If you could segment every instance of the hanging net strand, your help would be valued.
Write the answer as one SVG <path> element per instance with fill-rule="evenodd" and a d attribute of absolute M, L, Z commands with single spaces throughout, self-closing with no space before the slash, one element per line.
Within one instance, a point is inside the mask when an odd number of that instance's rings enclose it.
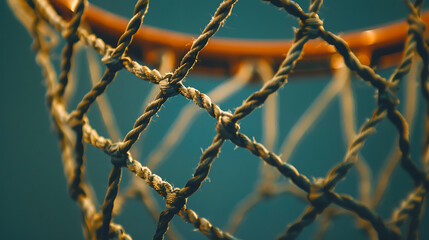
<path fill-rule="evenodd" d="M 408 31 L 401 60 L 390 77 L 384 77 L 376 73 L 374 69 L 362 62 L 343 38 L 325 29 L 323 23 L 318 14 L 323 0 L 312 0 L 306 13 L 299 4 L 289 0 L 264 0 L 299 20 L 300 26 L 295 32 L 293 43 L 275 72 L 264 58 L 240 60 L 234 77 L 208 94 L 185 84 L 186 77 L 191 74 L 206 46 L 230 15 L 237 0 L 225 0 L 220 3 L 212 18 L 175 67 L 175 52 L 166 52 L 166 63 L 159 66 L 159 70 L 149 68 L 127 53 L 149 9 L 149 0 L 137 0 L 133 14 L 115 46 L 110 46 L 91 32 L 85 25 L 85 14 L 90 5 L 86 0 L 78 0 L 75 4 L 71 16 L 66 21 L 47 0 L 17 1 L 10 0 L 9 5 L 34 39 L 33 48 L 46 82 L 46 101 L 59 142 L 67 182 L 71 198 L 76 201 L 82 214 L 82 228 L 87 239 L 132 239 L 122 226 L 115 222 L 115 217 L 129 198 L 139 197 L 153 216 L 159 215 L 152 239 L 163 239 L 166 234 L 173 239 L 179 239 L 180 234 L 168 232 L 171 220 L 176 215 L 210 239 L 237 239 L 232 235 L 248 213 L 258 204 L 269 198 L 286 193 L 293 195 L 308 204 L 303 214 L 280 235 L 278 239 L 296 239 L 304 229 L 318 219 L 324 219 L 318 231 L 323 236 L 335 215 L 352 213 L 371 239 L 388 239 L 417 239 L 419 235 L 419 226 L 429 185 L 429 48 L 424 36 L 426 26 L 421 17 L 423 1 L 403 0 L 409 12 L 408 21 Z M 253 193 L 240 204 L 230 218 L 229 233 L 220 229 L 188 207 L 187 202 L 200 188 L 209 175 L 212 166 L 226 141 L 247 150 L 262 161 L 258 183 Z M 315 38 L 332 46 L 341 66 L 334 73 L 334 79 L 308 109 L 292 129 L 282 145 L 283 155 L 276 155 L 277 133 L 277 94 L 288 81 L 290 75 L 300 61 L 305 58 L 304 47 Z M 292 165 L 293 152 L 300 141 L 336 95 L 341 95 L 344 120 L 344 133 L 348 147 L 343 160 L 335 165 L 324 178 L 315 178 L 311 180 Z M 203 152 L 192 176 L 181 189 L 152 172 L 168 155 L 182 139 L 188 127 L 203 108 L 213 118 L 216 132 L 211 143 Z M 143 112 L 122 140 L 109 105 L 103 94 L 116 77 L 117 73 L 125 69 L 140 79 L 160 88 L 152 91 Z M 414 111 L 406 112 L 404 117 L 397 107 L 399 103 L 398 88 L 406 75 L 419 77 L 421 93 L 426 105 L 423 151 L 421 163 L 411 159 L 409 133 Z M 399 136 L 395 151 L 397 157 L 393 157 L 380 177 L 375 194 L 371 195 L 370 171 L 368 165 L 360 153 L 369 137 L 374 134 L 377 126 L 383 119 L 388 119 L 395 127 Z M 170 130 L 157 149 L 153 149 L 146 167 L 132 156 L 138 156 L 135 145 L 167 100 L 180 95 L 194 103 L 185 107 L 177 121 L 172 123 Z M 106 67 L 104 74 L 95 82 L 97 74 L 93 75 L 93 87 L 70 112 L 67 91 L 72 91 L 74 78 L 72 74 L 73 62 L 80 43 L 94 50 L 101 56 L 101 61 Z M 393 170 L 398 161 L 415 186 L 394 210 L 390 219 L 384 220 L 375 210 Z M 109 156 L 112 167 L 107 183 L 107 191 L 99 209 L 91 183 L 85 179 L 87 144 L 94 146 Z M 354 101 L 351 89 L 350 76 L 351 72 L 367 83 L 377 92 L 377 104 L 372 114 L 355 133 Z M 265 113 L 263 144 L 245 135 L 238 124 L 263 105 Z M 244 87 L 253 78 L 262 78 L 263 86 L 247 98 L 232 112 L 221 109 L 220 103 Z M 360 199 L 334 191 L 338 183 L 346 179 L 348 173 L 355 165 L 360 175 Z M 99 135 L 96 129 L 91 126 L 87 115 L 96 100 L 112 139 Z M 57 78 L 52 56 L 54 48 L 58 41 L 53 29 L 59 32 L 65 41 L 61 54 L 60 73 Z M 122 169 L 127 169 L 135 176 L 125 194 L 120 192 Z M 165 200 L 165 209 L 159 213 L 146 184 Z M 280 178 L 289 179 L 289 183 L 279 183 Z M 413 74 L 419 70 L 416 61 L 421 61 L 420 73 Z M 405 234 L 400 228 L 407 225 Z"/>

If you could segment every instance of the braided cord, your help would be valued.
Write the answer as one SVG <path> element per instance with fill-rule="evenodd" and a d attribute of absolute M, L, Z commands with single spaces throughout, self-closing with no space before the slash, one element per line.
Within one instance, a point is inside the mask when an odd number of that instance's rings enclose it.
<path fill-rule="evenodd" d="M 71 62 L 73 51 L 74 45 L 79 39 L 76 33 L 78 27 L 79 27 L 83 13 L 84 13 L 85 1 L 83 0 L 79 0 L 76 6 L 75 13 L 70 21 L 67 27 L 63 33 L 63 36 L 67 43 L 63 50 L 62 56 L 61 67 L 62 71 L 61 71 L 57 88 L 57 93 L 58 97 L 63 97 L 68 81 L 68 77 L 71 67 Z"/>
<path fill-rule="evenodd" d="M 326 179 L 324 185 L 325 183 L 324 189 L 333 189 L 336 184 L 342 179 L 344 178 L 348 171 L 357 160 L 358 154 L 362 148 L 364 144 L 366 139 L 371 135 L 375 133 L 375 126 L 382 121 L 386 115 L 385 111 L 381 113 L 376 110 L 371 119 L 365 122 L 362 126 L 358 134 L 356 135 L 348 148 L 344 161 L 337 165 L 331 170 Z"/>
<path fill-rule="evenodd" d="M 167 207 L 160 215 L 157 228 L 153 239 L 163 239 L 164 234 L 168 229 L 169 223 L 175 214 L 176 214 L 183 208 L 186 203 L 186 199 L 198 190 L 202 183 L 207 177 L 210 170 L 211 165 L 219 153 L 220 149 L 224 142 L 224 140 L 218 133 L 215 137 L 212 143 L 204 152 L 202 156 L 199 164 L 196 169 L 193 177 L 186 183 L 185 187 L 181 189 L 174 196 L 169 202 L 167 198 Z"/>
<path fill-rule="evenodd" d="M 130 154 L 126 162 L 127 167 L 131 172 L 135 173 L 138 177 L 142 179 L 160 195 L 170 202 L 175 200 L 175 191 L 170 183 L 167 182 L 157 175 L 152 173 L 150 169 L 141 165 L 140 161 L 133 160 Z M 223 232 L 218 228 L 212 225 L 207 219 L 199 217 L 193 210 L 183 207 L 177 214 L 186 222 L 190 223 L 205 235 L 211 239 L 235 239 L 233 236 L 227 233 Z"/>
<path fill-rule="evenodd" d="M 108 183 L 108 189 L 106 193 L 105 199 L 101 207 L 102 219 L 102 225 L 100 229 L 99 228 L 101 240 L 102 239 L 108 239 L 109 229 L 110 223 L 111 225 L 112 216 L 112 212 L 114 204 L 114 202 L 119 190 L 119 185 L 121 178 L 122 174 L 122 170 L 120 166 L 115 165 L 112 170 L 109 176 Z"/>
<path fill-rule="evenodd" d="M 76 164 L 74 158 L 72 148 L 69 143 L 71 142 L 70 136 L 67 132 L 66 128 L 65 119 L 61 114 L 56 114 L 58 108 L 63 108 L 63 103 L 61 103 L 52 99 L 53 94 L 52 93 L 56 86 L 55 80 L 56 76 L 49 54 L 51 47 L 47 38 L 53 36 L 45 35 L 38 30 L 46 26 L 40 25 L 41 21 L 40 13 L 36 10 L 36 14 L 31 25 L 30 31 L 36 40 L 35 44 L 36 58 L 46 79 L 47 91 L 47 101 L 48 107 L 52 113 L 53 125 L 56 131 L 60 146 L 63 161 L 64 169 L 70 189 L 73 190 L 73 184 L 76 184 L 75 169 Z M 95 217 L 95 208 L 93 200 L 90 198 L 91 194 L 86 194 L 90 192 L 91 186 L 87 185 L 84 180 L 78 183 L 79 194 L 73 195 L 73 192 L 71 191 L 72 198 L 77 202 L 81 210 L 83 218 L 82 225 L 88 239 L 91 236 L 92 222 Z M 128 235 L 122 230 L 124 236 Z"/>
<path fill-rule="evenodd" d="M 106 89 L 108 85 L 112 82 L 115 77 L 117 72 L 122 68 L 122 64 L 118 57 L 121 57 L 131 42 L 133 36 L 137 31 L 142 23 L 144 17 L 147 11 L 148 5 L 148 0 L 140 0 L 136 3 L 134 11 L 134 15 L 129 22 L 125 31 L 121 36 L 118 41 L 117 46 L 113 51 L 111 55 L 106 55 L 103 59 L 103 63 L 107 64 L 107 68 L 100 82 L 93 87 L 90 92 L 86 94 L 78 105 L 76 109 L 72 114 L 72 117 L 79 119 L 82 119 L 83 115 L 88 111 L 91 105 L 99 95 L 101 95 Z"/>
<path fill-rule="evenodd" d="M 304 45 L 309 39 L 308 37 L 302 37 L 301 39 L 297 39 L 292 46 L 287 55 L 287 56 L 272 79 L 264 85 L 262 89 L 256 92 L 249 97 L 241 106 L 237 108 L 232 117 L 230 121 L 236 122 L 250 114 L 254 110 L 262 105 L 268 97 L 270 95 L 279 89 L 283 85 L 286 83 L 288 74 L 289 74 L 296 64 L 302 53 L 302 49 Z"/>
<path fill-rule="evenodd" d="M 378 234 L 379 239 L 387 240 L 390 239 L 398 239 L 400 238 L 397 233 L 393 232 L 394 231 L 388 229 L 386 225 L 383 221 L 381 217 L 375 213 L 375 212 L 364 205 L 355 200 L 351 197 L 346 195 L 340 195 L 331 191 L 329 194 L 329 199 L 334 203 L 347 210 L 349 210 L 355 213 L 360 217 L 365 220 L 369 221 L 373 227 L 374 227 Z"/>
<path fill-rule="evenodd" d="M 159 111 L 163 104 L 167 101 L 168 97 L 165 96 L 161 93 L 157 95 L 155 100 L 149 104 L 145 110 L 144 114 L 137 119 L 132 130 L 128 132 L 124 139 L 122 144 L 120 147 L 120 151 L 123 152 L 128 152 L 131 147 L 138 139 L 138 138 L 143 130 L 147 127 L 150 122 L 151 118 Z"/>
<path fill-rule="evenodd" d="M 198 55 L 203 48 L 207 45 L 208 41 L 218 30 L 231 13 L 233 7 L 237 0 L 224 0 L 220 5 L 216 11 L 213 17 L 202 33 L 193 43 L 190 49 L 182 59 L 180 65 L 174 72 L 171 78 L 170 83 L 175 84 L 185 78 L 189 72 L 191 68 L 195 65 Z"/>

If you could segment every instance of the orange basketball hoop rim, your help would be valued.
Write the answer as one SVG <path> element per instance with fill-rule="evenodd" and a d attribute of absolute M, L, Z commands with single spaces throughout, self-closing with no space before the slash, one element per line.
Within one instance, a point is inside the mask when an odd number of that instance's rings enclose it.
<path fill-rule="evenodd" d="M 211 40 L 199 56 L 199 60 L 195 67 L 194 72 L 225 75 L 235 73 L 239 64 L 246 59 L 263 59 L 267 61 L 274 67 L 279 65 L 292 45 L 293 40 L 250 40 L 218 38 Z M 362 64 L 384 68 L 390 67 L 400 61 L 408 30 L 408 23 L 404 20 L 385 25 L 381 27 L 348 33 L 339 35 L 348 43 L 350 48 L 357 56 Z M 181 57 L 186 53 L 195 36 L 146 26 L 142 26 L 135 35 L 132 43 L 129 48 L 128 54 L 145 62 L 150 65 L 159 65 L 161 53 L 168 51 L 174 54 L 176 61 L 180 61 Z M 319 39 L 315 39 L 308 42 L 303 49 L 303 57 L 297 65 L 294 72 L 307 74 L 327 72 L 338 68 L 338 55 L 334 47 Z M 119 38 L 126 28 L 128 20 L 89 4 L 85 11 L 84 19 L 94 34 L 101 38 L 107 43 L 114 46 Z M 51 2 L 60 15 L 69 20 L 73 13 L 73 1 L 61 0 L 51 0 Z M 421 16 L 422 21 L 429 26 L 429 11 L 425 11 Z M 425 37 L 429 32 L 426 28 Z"/>

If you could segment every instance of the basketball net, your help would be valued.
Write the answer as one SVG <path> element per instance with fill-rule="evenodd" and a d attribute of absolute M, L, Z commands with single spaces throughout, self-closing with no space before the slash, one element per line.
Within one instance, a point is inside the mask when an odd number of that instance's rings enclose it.
<path fill-rule="evenodd" d="M 176 65 L 176 52 L 167 50 L 160 55 L 158 69 L 152 69 L 140 63 L 127 52 L 148 10 L 148 0 L 138 0 L 132 16 L 115 46 L 111 46 L 90 31 L 84 18 L 89 5 L 85 0 L 76 0 L 71 17 L 61 16 L 48 0 L 18 1 L 9 0 L 9 4 L 17 16 L 33 37 L 36 59 L 46 80 L 46 100 L 59 143 L 71 198 L 76 201 L 83 215 L 82 225 L 86 239 L 131 239 L 122 226 L 112 220 L 129 198 L 139 197 L 158 224 L 152 239 L 163 239 L 166 233 L 171 239 L 179 239 L 176 231 L 167 231 L 174 216 L 178 216 L 210 239 L 236 239 L 233 235 L 248 212 L 257 204 L 268 198 L 285 193 L 293 194 L 309 204 L 304 213 L 281 234 L 280 239 L 294 239 L 319 216 L 323 219 L 315 236 L 322 237 L 335 214 L 352 214 L 371 239 L 417 239 L 423 207 L 429 186 L 429 49 L 424 37 L 425 25 L 421 18 L 422 1 L 404 1 L 409 11 L 408 30 L 401 58 L 394 72 L 389 76 L 380 76 L 361 57 L 356 55 L 343 38 L 324 29 L 323 22 L 319 19 L 318 12 L 322 4 L 322 0 L 312 0 L 307 13 L 296 2 L 285 0 L 264 0 L 299 20 L 300 26 L 286 55 L 274 72 L 271 62 L 263 58 L 253 59 L 241 59 L 231 79 L 206 94 L 190 86 L 186 86 L 183 81 L 193 69 L 200 53 L 229 16 L 237 0 L 223 0 L 204 30 Z M 216 133 L 211 144 L 203 152 L 193 175 L 182 188 L 177 188 L 152 172 L 167 156 L 181 139 L 200 111 L 191 106 L 185 107 L 158 148 L 152 150 L 146 167 L 137 160 L 137 151 L 133 147 L 139 138 L 145 138 L 145 130 L 166 101 L 182 97 L 189 99 L 216 121 Z M 259 181 L 254 191 L 240 204 L 232 215 L 227 229 L 221 230 L 187 206 L 187 201 L 200 187 L 208 176 L 211 167 L 226 140 L 262 159 Z M 288 77 L 300 61 L 305 61 L 304 48 L 314 38 L 328 44 L 336 52 L 330 57 L 333 78 L 291 130 L 282 145 L 282 153 L 278 155 L 272 151 L 277 140 L 277 91 L 288 82 Z M 344 135 L 349 147 L 343 159 L 323 178 L 310 179 L 293 166 L 291 156 L 299 141 L 336 95 L 341 99 Z M 130 72 L 140 79 L 150 82 L 155 86 L 147 97 L 143 113 L 124 137 L 119 132 L 108 100 L 104 93 L 121 70 Z M 359 152 L 381 121 L 390 121 L 397 130 L 399 137 L 395 151 L 379 177 L 374 195 L 370 194 L 369 167 Z M 112 166 L 104 201 L 98 210 L 91 184 L 85 177 L 85 149 L 88 144 L 96 147 L 110 157 Z M 87 52 L 93 87 L 72 110 L 67 109 L 74 86 L 74 76 L 71 71 L 75 50 L 83 45 L 98 52 L 107 70 L 100 76 L 95 53 Z M 391 218 L 384 219 L 374 210 L 383 194 L 394 167 L 398 162 L 414 183 L 414 188 L 392 212 Z M 354 101 L 350 81 L 352 72 L 377 91 L 377 107 L 355 133 Z M 415 115 L 415 88 L 419 84 L 426 106 L 422 159 L 410 159 L 409 126 Z M 262 105 L 264 113 L 264 144 L 242 133 L 238 123 Z M 221 110 L 219 104 L 256 78 L 265 83 L 232 112 Z M 360 199 L 333 191 L 355 165 L 360 177 Z M 94 104 L 98 105 L 111 138 L 103 137 L 91 126 L 87 113 Z M 59 42 L 56 30 L 65 41 L 58 78 L 53 62 L 52 50 Z M 398 109 L 398 89 L 402 81 L 407 81 L 406 113 L 402 114 Z M 123 168 L 136 175 L 124 192 L 118 195 Z M 165 199 L 166 205 L 160 214 L 148 186 Z M 278 183 L 279 178 L 290 179 L 288 183 Z"/>

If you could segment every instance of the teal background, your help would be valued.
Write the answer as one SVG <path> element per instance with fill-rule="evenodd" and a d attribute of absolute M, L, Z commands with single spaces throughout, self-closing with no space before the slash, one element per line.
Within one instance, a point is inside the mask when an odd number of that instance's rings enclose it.
<path fill-rule="evenodd" d="M 45 105 L 45 89 L 40 69 L 35 63 L 31 37 L 13 15 L 5 1 L 0 1 L 0 24 L 3 31 L 0 35 L 0 107 L 1 111 L 0 126 L 1 137 L 0 164 L 0 231 L 3 239 L 83 239 L 78 208 L 69 197 L 60 157 L 59 147 Z M 254 189 L 259 174 L 258 167 L 262 161 L 243 149 L 234 150 L 234 145 L 227 142 L 212 167 L 209 181 L 205 181 L 201 189 L 188 200 L 188 207 L 221 228 L 225 225 L 236 204 Z M 301 172 L 310 177 L 323 177 L 338 162 L 342 160 L 346 149 L 340 128 L 339 99 L 336 98 L 297 148 L 292 158 L 294 166 Z M 236 5 L 231 16 L 216 36 L 240 38 L 274 39 L 291 38 L 293 33 L 292 28 L 300 26 L 294 18 L 268 4 L 255 0 L 241 0 Z M 326 1 L 319 14 L 326 29 L 337 33 L 380 25 L 393 20 L 406 17 L 408 12 L 402 1 L 368 1 Z M 193 129 L 187 133 L 182 142 L 155 172 L 176 187 L 182 187 L 192 175 L 203 149 L 209 146 L 216 133 L 214 120 L 203 111 L 193 125 Z M 192 34 L 200 34 L 209 21 L 220 1 L 184 1 L 160 0 L 151 2 L 144 24 Z M 288 195 L 282 195 L 258 205 L 244 221 L 236 236 L 242 239 L 274 239 L 302 214 L 306 204 Z M 332 77 L 328 75 L 307 77 L 292 76 L 290 82 L 279 91 L 279 142 L 274 152 L 278 153 L 281 142 L 296 121 Z M 142 104 L 149 89 L 150 83 L 140 81 L 123 70 L 107 91 L 120 127 L 123 133 L 129 131 L 138 115 Z M 140 147 L 141 156 L 139 160 L 144 164 L 151 149 L 159 144 L 171 123 L 189 101 L 179 96 L 168 101 L 151 123 L 144 138 L 145 142 Z M 387 120 L 377 128 L 377 133 L 369 139 L 361 152 L 370 164 L 374 180 L 395 143 L 396 130 Z M 150 239 L 156 226 L 140 203 L 131 199 L 116 219 L 134 239 Z M 100 203 L 103 199 L 107 186 L 107 179 L 111 166 L 108 158 L 90 145 L 87 149 L 87 176 L 95 188 Z M 397 167 L 384 198 L 376 210 L 384 218 L 389 218 L 392 211 L 408 193 L 412 186 L 411 180 L 401 168 Z M 357 124 L 359 127 L 375 108 L 375 91 L 356 77 L 352 83 L 356 101 Z M 336 218 L 325 239 L 366 239 L 356 227 L 354 218 L 348 215 Z M 419 95 L 415 125 L 411 132 L 412 158 L 419 165 L 423 127 L 424 103 L 418 91 Z M 90 88 L 86 57 L 80 52 L 76 63 L 79 73 L 77 92 L 71 103 L 73 107 Z M 260 142 L 262 138 L 261 108 L 242 121 L 240 131 Z M 185 80 L 185 85 L 194 87 L 205 93 L 221 83 L 216 77 L 192 75 Z M 250 85 L 220 105 L 223 110 L 234 110 L 245 98 L 258 89 L 261 85 Z M 131 17 L 133 4 L 99 0 L 94 2 L 121 15 Z M 175 217 L 173 221 L 176 230 L 186 239 L 204 239 L 201 233 L 193 231 L 192 226 Z M 357 197 L 356 170 L 351 170 L 345 181 L 338 185 L 337 192 L 347 193 Z M 102 135 L 107 136 L 97 108 L 93 107 L 89 114 L 90 122 Z M 421 225 L 421 239 L 429 239 L 429 215 L 426 210 Z M 317 226 L 317 221 L 301 233 L 300 239 L 309 239 Z M 130 176 L 125 169 L 121 189 L 125 188 Z M 378 70 L 382 76 L 388 76 L 393 69 Z M 55 56 L 57 71 L 60 59 L 60 47 Z M 304 10 L 308 8 L 308 2 L 300 3 Z M 165 202 L 157 195 L 161 207 Z"/>

